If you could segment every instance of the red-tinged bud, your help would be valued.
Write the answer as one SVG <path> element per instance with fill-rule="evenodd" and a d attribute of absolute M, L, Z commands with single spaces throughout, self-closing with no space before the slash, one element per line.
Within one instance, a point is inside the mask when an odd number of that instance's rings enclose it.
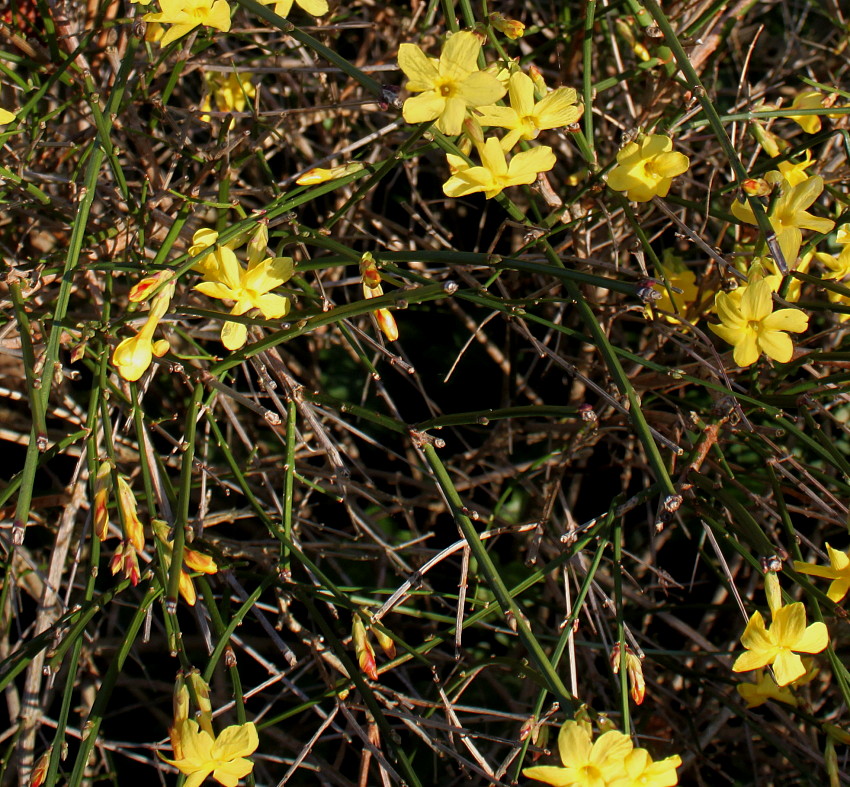
<path fill-rule="evenodd" d="M 396 655 L 396 648 L 394 640 L 384 631 L 379 626 L 371 626 L 370 629 L 377 641 L 379 646 L 388 659 L 394 659 Z"/>
<path fill-rule="evenodd" d="M 643 675 L 641 660 L 626 645 L 626 665 L 627 673 L 630 685 L 630 693 L 634 702 L 639 705 L 643 702 L 645 694 L 645 683 Z M 619 642 L 613 646 L 610 659 L 612 668 L 615 674 L 619 672 L 621 660 Z"/>
<path fill-rule="evenodd" d="M 398 339 L 399 333 L 396 322 L 392 314 L 388 309 L 383 308 L 375 311 L 375 317 L 382 332 L 389 341 L 394 341 Z"/>
<path fill-rule="evenodd" d="M 376 664 L 374 651 L 368 640 L 368 635 L 362 620 L 356 612 L 353 617 L 352 636 L 356 656 L 361 670 L 366 676 L 375 681 L 379 679 Z"/>
<path fill-rule="evenodd" d="M 30 787 L 41 787 L 45 780 L 49 765 L 52 749 L 52 745 L 40 758 L 33 769 L 30 780 Z"/>
<path fill-rule="evenodd" d="M 742 190 L 749 196 L 761 197 L 766 196 L 771 193 L 772 187 L 763 178 L 750 178 L 742 182 Z"/>
<path fill-rule="evenodd" d="M 118 476 L 118 503 L 121 511 L 124 528 L 124 535 L 133 545 L 137 552 L 143 551 L 145 542 L 143 526 L 137 515 L 136 500 L 130 487 L 125 478 Z"/>
<path fill-rule="evenodd" d="M 360 263 L 360 272 L 364 287 L 375 290 L 381 287 L 381 278 L 372 254 L 367 252 L 362 255 Z"/>
<path fill-rule="evenodd" d="M 175 273 L 171 270 L 161 270 L 155 274 L 144 278 L 131 288 L 129 295 L 129 300 L 136 303 L 146 301 L 160 285 L 171 280 Z"/>
<path fill-rule="evenodd" d="M 117 547 L 110 564 L 110 569 L 113 575 L 121 571 L 126 579 L 129 579 L 132 585 L 136 586 L 140 580 L 140 571 L 136 551 L 134 545 L 129 541 L 125 540 Z"/>
<path fill-rule="evenodd" d="M 108 536 L 109 517 L 107 508 L 109 492 L 112 486 L 111 467 L 108 461 L 103 461 L 97 471 L 94 482 L 93 521 L 94 531 L 99 541 L 104 541 Z"/>
<path fill-rule="evenodd" d="M 506 17 L 499 13 L 494 12 L 489 15 L 490 24 L 497 30 L 512 40 L 518 39 L 524 35 L 525 25 L 519 21 Z"/>

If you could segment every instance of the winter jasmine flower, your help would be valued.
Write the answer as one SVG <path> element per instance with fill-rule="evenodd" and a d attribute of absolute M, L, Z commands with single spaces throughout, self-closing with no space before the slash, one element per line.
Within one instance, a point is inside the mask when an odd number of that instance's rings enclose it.
<path fill-rule="evenodd" d="M 168 343 L 164 340 L 153 342 L 153 335 L 160 321 L 167 311 L 175 288 L 174 282 L 167 284 L 154 298 L 146 321 L 136 336 L 127 338 L 120 342 L 113 352 L 112 361 L 118 372 L 126 381 L 137 381 L 150 365 L 154 356 L 160 357 L 168 351 Z"/>
<path fill-rule="evenodd" d="M 185 787 L 197 787 L 210 775 L 225 787 L 236 787 L 240 779 L 248 775 L 253 770 L 253 762 L 246 758 L 256 750 L 259 743 L 256 727 L 252 722 L 227 727 L 216 737 L 206 730 L 202 729 L 197 722 L 190 718 L 179 722 L 172 732 L 172 739 L 177 738 L 180 755 L 176 760 L 165 760 L 186 776 Z"/>
<path fill-rule="evenodd" d="M 710 324 L 709 328 L 723 340 L 734 346 L 733 356 L 736 364 L 743 367 L 752 365 L 763 352 L 774 360 L 784 363 L 790 361 L 793 355 L 793 344 L 787 332 L 803 332 L 808 326 L 808 316 L 797 308 L 786 308 L 773 311 L 771 283 L 765 278 L 748 285 L 739 300 L 733 295 L 721 292 L 715 297 L 715 308 L 720 321 L 720 325 Z"/>
<path fill-rule="evenodd" d="M 187 34 L 200 25 L 206 25 L 217 29 L 223 32 L 229 31 L 231 25 L 230 8 L 226 0 L 160 0 L 161 13 L 148 13 L 143 16 L 143 21 L 171 25 L 159 42 L 161 46 L 165 46 Z"/>
<path fill-rule="evenodd" d="M 419 95 L 408 98 L 403 104 L 403 117 L 408 123 L 415 124 L 435 120 L 436 128 L 443 133 L 452 136 L 459 134 L 468 109 L 492 104 L 505 94 L 505 89 L 492 74 L 479 70 L 478 58 L 481 48 L 481 40 L 473 32 L 461 31 L 451 36 L 446 42 L 439 60 L 427 57 L 419 47 L 407 43 L 400 46 L 398 56 L 399 66 L 408 78 L 406 89 Z"/>
<path fill-rule="evenodd" d="M 458 168 L 450 179 L 443 184 L 443 193 L 450 197 L 459 197 L 478 192 L 484 192 L 486 198 L 490 199 L 509 186 L 533 183 L 540 172 L 551 170 L 555 163 L 555 157 L 550 147 L 542 146 L 516 154 L 508 164 L 504 151 L 498 139 L 491 137 L 478 149 L 483 165 Z"/>
<path fill-rule="evenodd" d="M 845 597 L 850 589 L 850 552 L 842 552 L 834 549 L 827 543 L 826 548 L 830 563 L 829 567 L 815 565 L 795 560 L 794 565 L 795 570 L 801 573 L 833 580 L 828 589 L 827 594 L 834 603 L 840 603 Z"/>
<path fill-rule="evenodd" d="M 821 621 L 807 626 L 804 604 L 797 602 L 780 608 L 774 613 L 772 625 L 768 629 L 759 610 L 753 613 L 741 638 L 746 652 L 739 656 L 732 667 L 734 672 L 744 672 L 772 665 L 778 686 L 783 687 L 804 675 L 806 671 L 799 653 L 817 653 L 823 651 L 829 643 L 827 628 Z"/>
<path fill-rule="evenodd" d="M 573 124 L 582 116 L 583 108 L 578 102 L 578 96 L 573 88 L 562 87 L 547 94 L 539 101 L 535 102 L 535 86 L 530 76 L 518 71 L 510 76 L 509 92 L 510 107 L 490 106 L 480 108 L 476 113 L 477 119 L 481 125 L 498 127 L 508 129 L 509 133 L 502 139 L 502 147 L 509 151 L 519 139 L 528 140 L 536 138 L 541 130 L 556 128 Z"/>
<path fill-rule="evenodd" d="M 252 74 L 237 72 L 222 73 L 209 71 L 204 73 L 204 79 L 207 91 L 200 108 L 203 114 L 200 119 L 205 122 L 209 122 L 211 118 L 208 113 L 212 108 L 213 101 L 218 112 L 244 112 L 248 102 L 256 97 L 256 87 L 251 81 Z"/>
<path fill-rule="evenodd" d="M 612 190 L 625 192 L 630 200 L 638 202 L 646 202 L 657 196 L 666 197 L 673 178 L 686 172 L 689 167 L 689 159 L 683 154 L 672 150 L 673 142 L 668 136 L 653 134 L 627 144 L 616 155 L 617 164 L 608 174 L 607 183 Z"/>
<path fill-rule="evenodd" d="M 829 232 L 834 226 L 834 221 L 807 213 L 807 208 L 811 206 L 823 191 L 824 183 L 820 176 L 812 176 L 792 187 L 785 181 L 780 184 L 780 193 L 771 206 L 768 217 L 786 262 L 791 269 L 797 259 L 802 241 L 802 228 L 822 233 Z M 736 218 L 749 224 L 757 225 L 753 210 L 748 203 L 736 201 L 732 204 L 731 211 Z"/>
<path fill-rule="evenodd" d="M 583 787 L 603 787 L 617 778 L 627 776 L 624 761 L 634 747 L 629 737 L 615 730 L 606 732 L 593 741 L 588 728 L 574 721 L 567 721 L 561 728 L 558 737 L 558 747 L 562 766 L 536 766 L 522 770 L 524 776 L 557 787 L 576 785 Z"/>
<path fill-rule="evenodd" d="M 736 689 L 739 695 L 745 700 L 747 708 L 751 709 L 761 706 L 771 699 L 791 705 L 796 706 L 798 701 L 789 687 L 780 688 L 768 672 L 760 669 L 756 673 L 756 683 L 749 682 L 736 684 Z"/>
<path fill-rule="evenodd" d="M 328 12 L 329 8 L 328 4 L 326 0 L 294 0 L 295 4 L 308 13 L 313 16 L 321 16 Z M 293 5 L 293 0 L 260 0 L 265 6 L 273 2 L 275 6 L 274 11 L 277 15 L 287 19 Z"/>
<path fill-rule="evenodd" d="M 682 761 L 680 755 L 674 755 L 658 761 L 653 761 L 648 751 L 637 747 L 625 756 L 624 763 L 626 775 L 606 782 L 606 787 L 672 787 L 678 784 L 678 775 L 675 770 L 681 765 Z"/>

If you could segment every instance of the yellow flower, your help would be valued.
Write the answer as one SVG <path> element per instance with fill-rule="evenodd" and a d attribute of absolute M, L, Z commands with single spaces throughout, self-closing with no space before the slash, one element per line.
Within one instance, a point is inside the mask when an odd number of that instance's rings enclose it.
<path fill-rule="evenodd" d="M 536 766 L 522 770 L 524 776 L 558 787 L 573 785 L 584 787 L 604 787 L 614 779 L 626 776 L 624 760 L 632 751 L 633 745 L 629 737 L 615 730 L 609 730 L 593 741 L 589 730 L 575 721 L 567 721 L 561 728 L 558 737 L 558 745 L 562 766 Z"/>
<path fill-rule="evenodd" d="M 204 72 L 204 79 L 207 91 L 200 108 L 203 114 L 200 119 L 205 122 L 210 122 L 210 112 L 214 100 L 218 112 L 243 112 L 248 102 L 256 97 L 256 87 L 251 81 L 252 75 L 248 73 L 236 72 L 221 73 L 221 72 Z"/>
<path fill-rule="evenodd" d="M 773 311 L 771 282 L 765 277 L 747 286 L 738 303 L 733 295 L 722 292 L 718 293 L 715 300 L 715 307 L 720 321 L 720 325 L 710 324 L 709 328 L 723 340 L 734 346 L 733 358 L 736 364 L 743 367 L 752 365 L 762 353 L 775 360 L 784 363 L 790 361 L 793 355 L 793 344 L 787 332 L 803 332 L 808 326 L 808 316 L 798 309 L 787 308 Z"/>
<path fill-rule="evenodd" d="M 205 574 L 216 574 L 219 568 L 212 557 L 185 546 L 183 554 L 183 562 L 188 569 Z M 165 571 L 169 572 L 174 548 L 168 538 L 168 527 L 165 521 L 154 519 L 151 524 L 155 535 L 164 548 L 163 561 Z M 181 569 L 179 579 L 179 593 L 191 607 L 196 603 L 197 595 L 192 578 L 185 570 Z"/>
<path fill-rule="evenodd" d="M 167 311 L 175 288 L 174 282 L 165 286 L 154 298 L 145 323 L 136 335 L 125 339 L 117 345 L 113 353 L 112 361 L 118 372 L 126 381 L 137 381 L 150 365 L 155 354 L 158 358 L 168 352 L 168 342 L 163 340 L 154 343 L 153 336 L 159 322 Z"/>
<path fill-rule="evenodd" d="M 820 109 L 824 108 L 824 103 L 822 94 L 817 91 L 805 91 L 796 95 L 789 110 L 798 109 Z M 785 116 L 798 124 L 807 133 L 811 134 L 820 131 L 821 127 L 821 119 L 819 115 L 795 115 L 790 112 Z"/>
<path fill-rule="evenodd" d="M 713 292 L 696 284 L 696 277 L 693 271 L 685 267 L 681 262 L 673 261 L 669 265 L 661 264 L 659 272 L 673 290 L 672 297 L 663 281 L 653 284 L 652 289 L 660 295 L 652 301 L 652 308 L 660 312 L 662 317 L 669 323 L 680 324 L 681 320 L 677 316 L 692 321 L 700 316 L 714 296 Z M 651 317 L 652 311 L 647 307 L 646 311 L 647 317 Z M 681 290 L 680 294 L 674 290 Z"/>
<path fill-rule="evenodd" d="M 734 672 L 744 672 L 772 665 L 778 686 L 783 687 L 804 675 L 806 671 L 801 658 L 797 653 L 819 653 L 827 647 L 829 640 L 826 626 L 820 621 L 807 626 L 804 604 L 797 602 L 782 607 L 776 611 L 770 628 L 766 628 L 761 614 L 758 610 L 752 615 L 740 640 L 747 651 L 738 657 L 732 668 Z"/>
<path fill-rule="evenodd" d="M 811 149 L 805 150 L 805 158 L 802 162 L 783 161 L 778 164 L 778 170 L 787 182 L 793 187 L 804 181 L 810 177 L 805 170 L 815 164 L 816 160 L 812 158 Z"/>
<path fill-rule="evenodd" d="M 15 114 L 5 109 L 0 108 L 0 125 L 4 125 L 12 122 L 16 118 Z"/>
<path fill-rule="evenodd" d="M 832 549 L 827 542 L 826 547 L 830 563 L 829 567 L 813 565 L 798 561 L 794 561 L 794 567 L 799 573 L 816 576 L 833 580 L 827 592 L 828 597 L 835 603 L 840 603 L 850 590 L 850 552 L 847 553 Z"/>
<path fill-rule="evenodd" d="M 823 233 L 828 232 L 834 227 L 834 221 L 818 217 L 806 212 L 823 190 L 825 184 L 820 176 L 812 176 L 792 187 L 786 182 L 780 184 L 780 194 L 771 207 L 768 218 L 777 238 L 782 253 L 789 268 L 793 268 L 802 242 L 801 228 Z M 736 218 L 749 224 L 757 225 L 753 210 L 748 203 L 736 201 L 732 204 L 731 211 Z"/>
<path fill-rule="evenodd" d="M 502 145 L 505 150 L 510 150 L 519 139 L 528 140 L 536 138 L 541 130 L 566 126 L 576 122 L 582 116 L 583 108 L 579 103 L 576 91 L 572 88 L 562 87 L 544 96 L 540 101 L 535 103 L 535 90 L 534 83 L 528 75 L 518 71 L 511 75 L 509 83 L 510 107 L 490 106 L 482 107 L 476 114 L 478 122 L 484 126 L 492 126 L 509 129 L 509 133 L 502 139 Z"/>
<path fill-rule="evenodd" d="M 524 35 L 525 26 L 522 22 L 507 17 L 497 12 L 489 13 L 489 20 L 491 25 L 497 30 L 512 40 L 516 40 Z"/>
<path fill-rule="evenodd" d="M 251 773 L 254 763 L 246 758 L 256 750 L 259 742 L 255 725 L 251 722 L 227 727 L 215 739 L 209 732 L 202 729 L 196 721 L 189 719 L 179 721 L 172 733 L 179 740 L 180 758 L 173 760 L 164 760 L 186 775 L 185 787 L 198 787 L 211 773 L 215 780 L 226 787 L 236 787 L 240 779 Z"/>
<path fill-rule="evenodd" d="M 468 31 L 461 31 L 451 36 L 445 44 L 439 60 L 427 57 L 419 47 L 405 43 L 400 46 L 398 56 L 399 66 L 409 79 L 404 88 L 419 95 L 408 98 L 403 104 L 403 116 L 406 122 L 413 124 L 436 120 L 436 128 L 443 133 L 452 136 L 459 134 L 468 109 L 492 104 L 506 94 L 505 89 L 496 77 L 478 69 L 478 58 L 482 43 L 476 35 Z"/>
<path fill-rule="evenodd" d="M 677 754 L 659 761 L 653 761 L 648 751 L 637 747 L 626 756 L 624 762 L 626 775 L 607 782 L 605 787 L 672 787 L 678 784 L 678 775 L 675 770 L 681 765 L 681 757 Z"/>
<path fill-rule="evenodd" d="M 450 179 L 443 184 L 443 193 L 450 197 L 459 197 L 478 192 L 484 192 L 487 199 L 494 197 L 509 186 L 532 183 L 536 180 L 538 173 L 551 170 L 555 163 L 555 157 L 550 147 L 546 146 L 536 147 L 513 156 L 509 164 L 498 139 L 491 137 L 478 149 L 482 162 L 482 166 L 470 166 L 458 168 Z"/>
<path fill-rule="evenodd" d="M 779 688 L 771 675 L 763 670 L 757 670 L 755 683 L 746 682 L 737 684 L 736 689 L 740 696 L 745 700 L 748 709 L 752 709 L 762 705 L 771 699 L 797 707 L 797 700 L 790 688 Z"/>
<path fill-rule="evenodd" d="M 648 202 L 655 196 L 666 197 L 673 178 L 686 172 L 689 167 L 689 159 L 683 154 L 672 150 L 672 140 L 667 136 L 653 134 L 627 144 L 616 154 L 617 165 L 609 172 L 607 182 L 613 190 L 626 192 L 629 199 L 638 202 Z"/>
<path fill-rule="evenodd" d="M 321 16 L 328 12 L 329 8 L 328 4 L 326 0 L 294 0 L 295 4 L 311 15 L 316 17 Z M 259 0 L 265 5 L 273 3 L 275 4 L 274 12 L 279 16 L 286 18 L 289 14 L 293 5 L 293 0 Z"/>
<path fill-rule="evenodd" d="M 217 29 L 223 32 L 229 31 L 231 24 L 230 14 L 231 10 L 226 0 L 160 0 L 161 13 L 148 13 L 143 16 L 143 21 L 171 25 L 159 42 L 161 46 L 165 46 L 187 34 L 200 25 L 206 25 Z"/>
<path fill-rule="evenodd" d="M 261 261 L 250 261 L 247 270 L 241 266 L 233 250 L 227 247 L 221 247 L 214 253 L 219 265 L 215 270 L 205 270 L 205 275 L 209 280 L 196 285 L 194 289 L 212 298 L 235 301 L 229 314 L 240 316 L 255 307 L 267 319 L 275 319 L 288 314 L 290 304 L 287 297 L 269 292 L 287 281 L 293 274 L 294 267 L 292 259 L 287 257 L 267 258 Z M 241 323 L 226 321 L 222 329 L 221 340 L 228 350 L 239 350 L 247 341 L 247 327 Z"/>

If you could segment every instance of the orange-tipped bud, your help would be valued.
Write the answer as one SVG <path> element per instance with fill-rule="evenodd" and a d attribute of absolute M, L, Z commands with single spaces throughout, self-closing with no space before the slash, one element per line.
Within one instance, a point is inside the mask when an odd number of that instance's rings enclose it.
<path fill-rule="evenodd" d="M 772 187 L 763 178 L 752 178 L 742 181 L 742 190 L 749 196 L 755 196 L 760 197 L 767 196 L 772 191 Z"/>
<path fill-rule="evenodd" d="M 385 308 L 375 311 L 375 316 L 379 326 L 388 341 L 394 341 L 398 339 L 399 333 L 396 322 L 391 312 Z"/>
<path fill-rule="evenodd" d="M 131 542 L 137 552 L 143 551 L 145 543 L 143 526 L 137 515 L 136 500 L 130 487 L 125 478 L 118 476 L 118 503 L 122 516 L 125 538 Z"/>
<path fill-rule="evenodd" d="M 218 571 L 218 567 L 213 558 L 203 553 L 185 547 L 183 556 L 184 562 L 189 569 L 206 574 L 214 574 Z"/>
<path fill-rule="evenodd" d="M 529 67 L 528 73 L 531 79 L 535 89 L 535 96 L 538 101 L 544 97 L 548 92 L 548 88 L 540 70 L 532 64 Z"/>
<path fill-rule="evenodd" d="M 314 185 L 337 179 L 364 169 L 364 165 L 359 162 L 350 162 L 350 163 L 327 169 L 323 168 L 313 168 L 302 175 L 295 181 L 299 185 Z"/>
<path fill-rule="evenodd" d="M 112 486 L 111 466 L 108 461 L 103 461 L 97 471 L 94 482 L 93 522 L 94 531 L 99 541 L 104 541 L 108 535 L 109 516 L 107 507 L 109 492 Z"/>
<path fill-rule="evenodd" d="M 370 629 L 384 654 L 390 659 L 394 659 L 396 655 L 396 648 L 394 640 L 378 626 L 371 626 Z"/>
<path fill-rule="evenodd" d="M 173 270 L 162 270 L 154 274 L 144 278 L 131 288 L 128 299 L 132 302 L 142 302 L 148 299 L 159 286 L 163 283 L 169 281 L 173 278 L 174 274 Z"/>
<path fill-rule="evenodd" d="M 630 685 L 630 693 L 633 700 L 637 705 L 642 704 L 645 696 L 645 683 L 642 668 L 642 662 L 631 650 L 627 645 L 626 647 L 626 665 L 627 673 Z M 611 662 L 612 668 L 615 674 L 619 672 L 621 660 L 619 642 L 612 647 L 611 658 Z"/>
<path fill-rule="evenodd" d="M 45 780 L 49 766 L 52 749 L 54 747 L 50 746 L 39 759 L 32 771 L 30 781 L 30 787 L 41 787 Z"/>
<path fill-rule="evenodd" d="M 490 24 L 497 30 L 512 40 L 518 39 L 524 35 L 525 25 L 519 21 L 506 17 L 499 13 L 495 12 L 489 15 Z"/>
<path fill-rule="evenodd" d="M 468 139 L 477 147 L 483 146 L 485 142 L 483 129 L 478 119 L 471 116 L 465 119 L 463 123 L 464 139 Z M 462 152 L 468 155 L 469 149 L 465 150 L 461 147 Z"/>
<path fill-rule="evenodd" d="M 362 255 L 360 263 L 360 273 L 364 287 L 374 291 L 381 288 L 381 277 L 372 254 L 367 252 Z M 371 297 L 369 294 L 365 297 Z"/>
<path fill-rule="evenodd" d="M 352 633 L 352 637 L 356 656 L 361 670 L 366 676 L 375 681 L 379 680 L 376 664 L 374 651 L 368 640 L 368 635 L 362 620 L 359 615 L 355 613 L 353 618 Z"/>
<path fill-rule="evenodd" d="M 136 551 L 134 545 L 129 541 L 125 540 L 117 547 L 110 563 L 111 574 L 116 575 L 120 570 L 126 579 L 129 579 L 132 585 L 136 586 L 140 580 L 140 571 Z"/>

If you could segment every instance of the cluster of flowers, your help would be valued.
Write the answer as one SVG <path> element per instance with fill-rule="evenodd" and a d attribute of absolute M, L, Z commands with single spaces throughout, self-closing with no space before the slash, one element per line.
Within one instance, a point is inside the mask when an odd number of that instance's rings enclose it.
<path fill-rule="evenodd" d="M 448 155 L 448 164 L 452 175 L 442 188 L 446 196 L 459 197 L 483 191 L 488 200 L 510 186 L 534 183 L 540 173 L 550 171 L 556 162 L 551 147 L 539 146 L 517 153 L 508 162 L 507 155 L 519 142 L 536 139 L 541 130 L 573 125 L 584 112 L 574 89 L 562 87 L 550 92 L 538 71 L 532 68 L 529 76 L 512 63 L 513 71 L 495 65 L 483 70 L 478 65 L 483 40 L 474 32 L 462 31 L 454 34 L 446 41 L 439 59 L 430 58 L 415 44 L 401 44 L 397 62 L 407 78 L 406 89 L 419 95 L 409 97 L 403 104 L 403 118 L 410 123 L 433 122 L 436 129 L 450 137 L 465 133 L 459 147 L 464 156 Z M 499 128 L 507 130 L 502 137 L 484 137 L 484 128 Z M 473 166 L 467 156 L 474 146 L 481 161 L 481 166 Z M 508 93 L 509 106 L 500 106 L 495 103 Z"/>
<path fill-rule="evenodd" d="M 678 754 L 655 762 L 645 748 L 635 748 L 630 737 L 614 729 L 609 729 L 594 740 L 590 720 L 582 718 L 578 720 L 566 721 L 560 729 L 557 741 L 561 766 L 535 766 L 524 770 L 523 775 L 541 782 L 559 787 L 672 787 L 678 783 L 677 769 L 682 763 Z"/>

